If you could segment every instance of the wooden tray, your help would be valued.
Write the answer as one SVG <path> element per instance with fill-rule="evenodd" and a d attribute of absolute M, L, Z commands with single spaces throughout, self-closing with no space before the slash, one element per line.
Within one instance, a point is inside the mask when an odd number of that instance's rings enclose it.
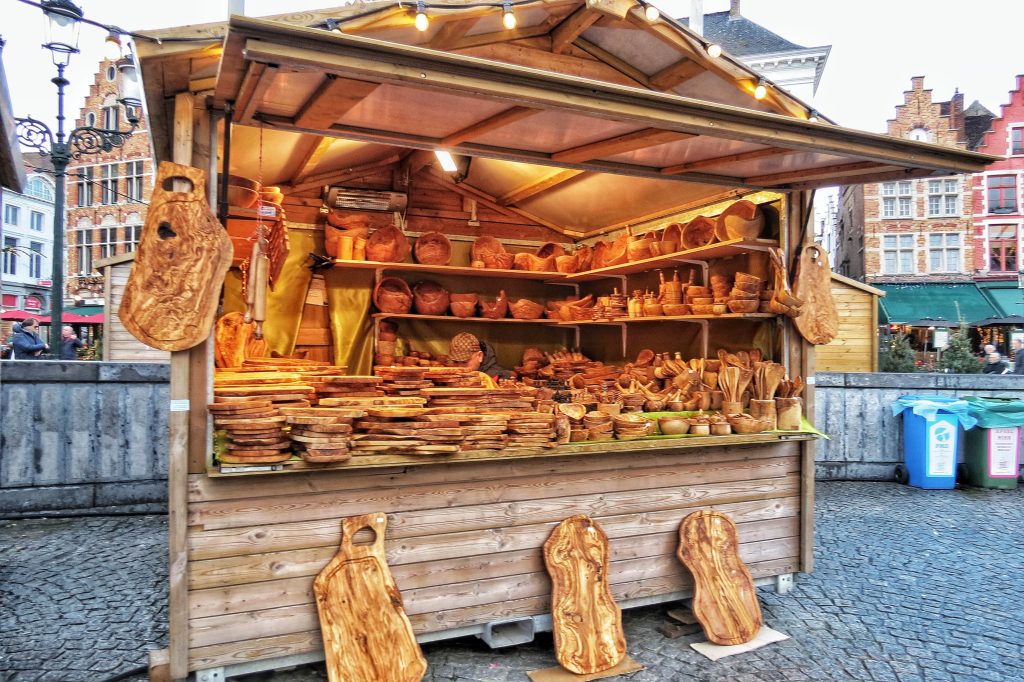
<path fill-rule="evenodd" d="M 545 563 L 553 584 L 552 601 L 553 630 L 557 660 L 564 667 L 575 674 L 592 674 L 612 668 L 625 658 L 627 651 L 620 610 L 612 597 L 608 583 L 609 553 L 607 536 L 593 520 L 584 515 L 576 515 L 565 520 L 556 527 L 544 545 Z"/>
<path fill-rule="evenodd" d="M 314 589 L 323 637 L 329 682 L 353 682 L 359 680 L 382 682 L 413 682 L 423 679 L 427 666 L 404 610 L 402 599 L 387 565 L 383 545 L 387 521 L 385 513 L 377 513 L 342 519 L 342 537 L 339 551 L 314 580 Z M 367 526 L 376 533 L 371 545 L 353 545 L 352 540 L 356 532 Z"/>
<path fill-rule="evenodd" d="M 737 529 L 733 521 L 719 511 L 703 510 L 687 515 L 680 527 L 679 558 L 693 574 L 695 587 L 692 609 L 703 628 L 708 640 L 717 645 L 735 645 L 748 642 L 756 636 L 762 625 L 762 615 L 751 575 L 739 557 Z"/>

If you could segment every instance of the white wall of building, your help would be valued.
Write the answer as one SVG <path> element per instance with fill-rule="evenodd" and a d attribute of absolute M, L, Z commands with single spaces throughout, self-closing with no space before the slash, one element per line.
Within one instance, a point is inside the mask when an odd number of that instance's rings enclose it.
<path fill-rule="evenodd" d="M 40 300 L 44 309 L 48 307 L 50 281 L 52 273 L 54 202 L 54 184 L 51 178 L 41 174 L 30 174 L 24 195 L 5 190 L 0 201 L 0 243 L 4 248 L 3 258 L 0 264 L 0 291 L 3 295 L 3 307 L 26 309 L 26 297 L 31 296 Z"/>

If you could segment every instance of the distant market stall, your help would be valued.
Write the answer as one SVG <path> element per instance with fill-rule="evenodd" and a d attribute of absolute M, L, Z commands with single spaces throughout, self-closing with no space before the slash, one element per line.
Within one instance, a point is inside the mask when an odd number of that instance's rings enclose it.
<path fill-rule="evenodd" d="M 220 291 L 216 338 L 172 353 L 170 463 L 170 648 L 153 666 L 177 679 L 192 671 L 247 672 L 323 657 L 312 582 L 339 548 L 341 518 L 381 512 L 387 523 L 384 550 L 418 641 L 477 634 L 491 641 L 527 641 L 549 613 L 551 596 L 540 550 L 555 524 L 579 513 L 595 518 L 611 538 L 610 591 L 623 607 L 681 598 L 693 589 L 690 574 L 674 555 L 681 518 L 711 505 L 739 523 L 742 559 L 761 584 L 813 568 L 813 429 L 803 422 L 784 432 L 767 416 L 743 415 L 743 402 L 770 403 L 803 376 L 813 392 L 814 352 L 803 336 L 835 336 L 827 326 L 828 284 L 789 291 L 799 265 L 808 283 L 817 253 L 808 236 L 812 190 L 817 186 L 976 171 L 990 157 L 840 128 L 751 72 L 671 19 L 649 17 L 640 3 L 600 1 L 516 3 L 516 29 L 503 28 L 501 7 L 432 2 L 427 30 L 417 30 L 410 7 L 383 3 L 161 31 L 162 44 L 140 42 L 139 50 L 157 158 L 206 172 L 161 193 L 168 202 L 209 197 L 232 238 L 234 268 L 217 279 L 224 235 L 211 232 L 194 285 Z M 261 394 L 292 422 L 298 454 L 246 455 L 243 419 L 228 419 L 233 399 L 252 405 Z M 462 331 L 485 343 L 520 382 L 486 387 L 456 365 L 447 341 Z M 132 275 L 156 277 L 142 262 L 147 244 L 184 237 L 157 220 L 144 233 Z M 280 374 L 256 389 L 242 371 L 264 366 Z M 318 431 L 310 402 L 345 419 Z M 400 415 L 446 419 L 443 426 L 409 426 Z M 129 279 L 126 304 L 158 292 L 133 289 Z M 673 413 L 655 437 L 650 426 L 666 408 Z M 262 340 L 242 320 L 247 311 L 262 328 Z M 183 169 L 165 165 L 161 179 L 181 177 Z M 684 415 L 689 435 L 669 437 Z M 733 381 L 758 375 L 749 391 Z"/>

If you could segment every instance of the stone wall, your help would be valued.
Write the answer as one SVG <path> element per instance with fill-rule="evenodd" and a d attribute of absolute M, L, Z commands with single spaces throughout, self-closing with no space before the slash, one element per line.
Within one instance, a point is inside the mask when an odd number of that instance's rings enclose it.
<path fill-rule="evenodd" d="M 891 406 L 898 397 L 905 395 L 969 396 L 1024 399 L 1024 378 L 1013 375 L 980 375 L 871 373 L 821 373 L 816 373 L 815 410 L 815 425 L 830 436 L 831 440 L 819 440 L 817 448 L 817 479 L 822 480 L 891 480 L 895 465 L 903 461 L 902 418 L 892 416 Z"/>
<path fill-rule="evenodd" d="M 117 507 L 119 511 L 159 511 L 165 507 L 169 364 L 147 364 L 40 361 L 2 361 L 0 369 L 0 516 L 46 513 L 56 510 L 95 511 Z"/>

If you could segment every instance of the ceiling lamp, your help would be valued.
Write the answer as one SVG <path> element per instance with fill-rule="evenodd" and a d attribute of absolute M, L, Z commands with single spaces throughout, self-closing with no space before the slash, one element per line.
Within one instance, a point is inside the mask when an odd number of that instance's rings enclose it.
<path fill-rule="evenodd" d="M 429 27 L 429 19 L 425 12 L 425 5 L 423 0 L 419 0 L 417 3 L 417 12 L 415 18 L 415 27 L 422 32 L 426 31 Z"/>
<path fill-rule="evenodd" d="M 707 45 L 706 51 L 709 57 L 713 58 L 717 58 L 721 56 L 723 51 L 721 45 L 715 43 L 711 43 Z"/>
<path fill-rule="evenodd" d="M 647 4 L 644 11 L 645 17 L 647 21 L 652 23 L 656 21 L 660 18 L 660 13 L 658 9 L 654 6 L 650 4 Z"/>
<path fill-rule="evenodd" d="M 767 84 L 766 80 L 762 76 L 759 80 L 754 90 L 754 97 L 758 100 L 762 100 L 766 97 L 767 93 Z"/>
<path fill-rule="evenodd" d="M 458 167 L 451 153 L 443 150 L 435 150 L 435 155 L 441 166 L 442 170 L 449 173 L 453 173 L 458 171 Z"/>
<path fill-rule="evenodd" d="M 508 30 L 514 30 L 517 25 L 517 20 L 512 10 L 511 2 L 506 1 L 503 5 L 503 9 L 502 22 L 504 27 Z"/>

